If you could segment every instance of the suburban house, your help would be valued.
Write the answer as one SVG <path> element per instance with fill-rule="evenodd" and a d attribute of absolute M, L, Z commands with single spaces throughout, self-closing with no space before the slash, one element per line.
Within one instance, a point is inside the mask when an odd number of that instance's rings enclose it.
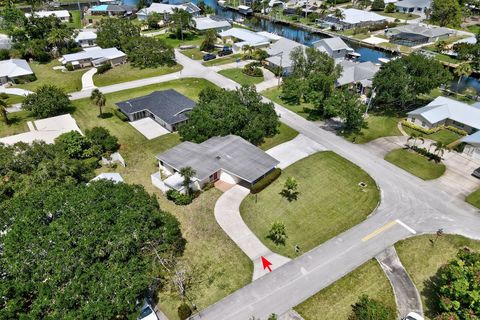
<path fill-rule="evenodd" d="M 209 30 L 214 30 L 218 32 L 224 31 L 231 28 L 231 24 L 226 20 L 222 17 L 214 15 L 209 15 L 211 16 L 201 17 L 194 17 L 193 20 L 195 29 L 201 32 Z"/>
<path fill-rule="evenodd" d="M 279 40 L 270 45 L 266 50 L 269 56 L 266 60 L 270 67 L 277 68 L 281 68 L 282 74 L 287 75 L 292 72 L 293 63 L 290 57 L 291 52 L 296 48 L 302 48 L 303 50 L 307 47 L 302 44 L 286 38 L 281 37 Z"/>
<path fill-rule="evenodd" d="M 4 34 L 0 34 L 0 49 L 10 49 L 12 45 L 12 41 L 10 37 L 9 36 Z"/>
<path fill-rule="evenodd" d="M 196 107 L 196 103 L 183 95 L 172 89 L 161 91 L 156 91 L 148 95 L 116 103 L 120 110 L 127 116 L 130 121 L 133 121 L 148 117 L 153 119 L 163 127 L 169 131 L 176 131 L 179 125 L 187 121 L 189 112 Z"/>
<path fill-rule="evenodd" d="M 356 62 L 348 60 L 343 60 L 338 63 L 342 68 L 342 72 L 339 78 L 337 79 L 336 84 L 337 87 L 346 86 L 355 86 L 358 91 L 363 94 L 366 88 L 372 88 L 372 81 L 375 75 L 380 69 L 380 67 L 372 62 L 369 61 L 365 62 Z"/>
<path fill-rule="evenodd" d="M 396 11 L 404 13 L 423 14 L 425 13 L 425 10 L 430 8 L 432 3 L 432 0 L 399 0 L 395 3 Z"/>
<path fill-rule="evenodd" d="M 238 51 L 242 50 L 244 46 L 249 46 L 257 48 L 260 47 L 267 47 L 270 43 L 270 39 L 255 32 L 246 29 L 240 28 L 232 28 L 219 33 L 219 37 L 220 36 L 224 42 L 229 42 L 233 44 L 233 50 Z"/>
<path fill-rule="evenodd" d="M 63 22 L 69 22 L 70 20 L 70 13 L 66 10 L 58 10 L 56 11 L 38 11 L 33 13 L 35 17 L 41 18 L 50 16 L 54 16 L 58 18 Z M 27 18 L 31 16 L 31 14 L 30 13 L 26 13 L 25 15 Z"/>
<path fill-rule="evenodd" d="M 127 5 L 109 4 L 103 4 L 101 5 L 95 6 L 89 9 L 87 12 L 88 15 L 95 15 L 116 16 L 126 16 L 131 15 L 136 12 L 136 7 Z"/>
<path fill-rule="evenodd" d="M 353 49 L 348 46 L 340 37 L 334 37 L 322 39 L 313 43 L 313 47 L 321 51 L 326 53 L 335 60 L 340 59 L 344 59 L 348 56 L 352 56 L 355 53 Z"/>
<path fill-rule="evenodd" d="M 106 63 L 110 64 L 113 67 L 122 64 L 126 62 L 126 54 L 119 50 L 115 48 L 111 48 L 103 49 L 99 47 L 92 47 L 83 49 L 85 50 L 81 52 L 63 55 L 61 59 L 62 64 L 67 65 L 65 64 L 71 63 L 74 68 L 81 68 L 88 67 L 92 66 L 97 67 Z"/>
<path fill-rule="evenodd" d="M 16 79 L 19 79 L 25 76 L 30 76 L 34 74 L 26 60 L 20 59 L 10 59 L 1 61 L 0 62 L 0 84 L 4 84 L 9 82 L 16 83 Z"/>
<path fill-rule="evenodd" d="M 159 172 L 155 173 L 151 176 L 152 183 L 164 192 L 173 189 L 182 192 L 184 188 L 182 184 L 184 178 L 178 173 L 182 168 L 191 167 L 196 173 L 192 180 L 191 187 L 195 190 L 201 189 L 209 182 L 213 183 L 219 180 L 232 184 L 241 184 L 247 187 L 251 187 L 256 182 L 273 170 L 280 162 L 263 151 L 242 138 L 234 135 L 228 135 L 221 137 L 213 137 L 199 144 L 188 142 L 183 142 L 163 153 L 157 155 L 156 157 L 159 162 Z M 162 176 L 167 178 L 162 180 Z"/>
<path fill-rule="evenodd" d="M 244 15 L 248 15 L 253 13 L 253 9 L 251 7 L 244 5 L 240 5 L 237 7 L 239 12 L 240 13 Z"/>
<path fill-rule="evenodd" d="M 436 27 L 426 26 L 418 24 L 408 24 L 390 29 L 385 32 L 387 37 L 389 37 L 389 41 L 392 43 L 411 47 L 424 44 L 431 43 L 448 38 L 448 37 L 456 32 L 448 28 L 440 27 Z"/>
<path fill-rule="evenodd" d="M 124 182 L 123 177 L 118 173 L 101 173 L 91 180 L 89 181 L 91 182 L 95 181 L 104 180 L 110 181 L 116 184 L 116 183 L 120 183 Z"/>
<path fill-rule="evenodd" d="M 78 44 L 82 47 L 88 47 L 95 46 L 97 37 L 97 34 L 92 30 L 83 30 L 85 31 L 80 31 L 77 35 L 74 40 Z"/>
<path fill-rule="evenodd" d="M 332 27 L 338 30 L 366 27 L 377 24 L 382 24 L 387 21 L 387 17 L 374 13 L 375 12 L 365 11 L 351 8 L 349 9 L 341 9 L 343 17 L 337 17 L 332 14 L 320 19 L 317 19 L 317 23 L 319 23 L 321 27 L 326 28 L 330 28 Z"/>
<path fill-rule="evenodd" d="M 198 16 L 202 10 L 198 6 L 190 2 L 182 4 L 173 4 L 157 3 L 153 2 L 149 7 L 141 9 L 137 13 L 137 18 L 142 21 L 147 19 L 150 14 L 154 13 L 158 13 L 164 16 L 164 21 L 168 21 L 170 16 L 174 11 L 175 8 L 184 10 L 190 13 L 194 17 Z"/>

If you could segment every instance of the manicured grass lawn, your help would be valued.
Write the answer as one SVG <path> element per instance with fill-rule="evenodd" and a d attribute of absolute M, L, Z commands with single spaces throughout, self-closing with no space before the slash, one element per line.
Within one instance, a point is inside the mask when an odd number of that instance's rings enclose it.
<path fill-rule="evenodd" d="M 414 14 L 408 13 L 404 13 L 398 12 L 390 13 L 382 12 L 378 14 L 396 19 L 403 20 L 412 20 L 418 18 L 419 18 L 419 16 Z"/>
<path fill-rule="evenodd" d="M 179 261 L 199 270 L 196 277 L 196 282 L 189 288 L 189 296 L 198 307 L 202 309 L 249 283 L 252 275 L 252 267 L 251 262 L 236 245 L 232 242 L 215 221 L 213 210 L 216 199 L 220 196 L 220 192 L 214 189 L 204 193 L 189 206 L 176 206 L 165 198 L 162 193 L 151 184 L 150 175 L 158 169 L 158 164 L 154 156 L 181 142 L 177 134 L 170 134 L 151 140 L 145 138 L 129 124 L 120 120 L 115 116 L 103 119 L 98 117 L 98 109 L 87 99 L 83 99 L 74 102 L 76 108 L 73 115 L 82 131 L 95 126 L 104 126 L 113 134 L 118 137 L 121 144 L 120 152 L 127 162 L 127 167 L 118 166 L 115 170 L 103 168 L 99 171 L 119 172 L 127 183 L 143 184 L 147 191 L 156 195 L 160 203 L 161 208 L 174 214 L 180 222 L 183 235 L 188 242 L 183 256 Z M 205 87 L 214 87 L 214 85 L 202 79 L 182 79 L 169 82 L 114 93 L 106 94 L 107 102 L 104 113 L 110 113 L 115 102 L 147 94 L 153 91 L 172 88 L 197 101 L 199 92 Z M 160 306 L 170 319 L 178 319 L 177 308 L 181 302 L 175 291 L 170 292 L 167 286 L 160 296 Z"/>
<path fill-rule="evenodd" d="M 477 190 L 470 194 L 466 197 L 465 201 L 478 208 L 480 208 L 480 189 L 477 189 Z"/>
<path fill-rule="evenodd" d="M 463 136 L 459 134 L 452 131 L 446 129 L 442 129 L 434 133 L 426 135 L 414 129 L 404 126 L 403 127 L 406 132 L 406 133 L 411 135 L 413 133 L 417 134 L 421 134 L 424 138 L 432 140 L 439 142 L 441 142 L 447 145 L 462 138 Z"/>
<path fill-rule="evenodd" d="M 243 202 L 241 206 L 241 213 L 244 220 L 250 228 L 265 245 L 275 252 L 290 257 L 298 256 L 293 247 L 298 244 L 303 253 L 317 246 L 338 234 L 354 226 L 362 221 L 374 210 L 380 198 L 379 192 L 375 183 L 367 174 L 354 164 L 332 152 L 320 152 L 297 162 L 285 169 L 281 176 L 268 187 L 257 195 L 249 195 Z M 284 223 L 288 238 L 285 246 L 278 246 L 266 237 L 272 223 L 277 221 Z M 279 195 L 288 176 L 297 179 L 299 196 L 297 201 L 289 202 Z M 362 181 L 368 185 L 364 188 L 357 185 Z"/>
<path fill-rule="evenodd" d="M 89 69 L 83 69 L 72 71 L 67 71 L 63 72 L 59 70 L 53 70 L 52 67 L 61 65 L 58 61 L 54 60 L 49 63 L 45 64 L 41 64 L 36 62 L 30 63 L 30 67 L 35 74 L 38 80 L 28 83 L 19 85 L 15 85 L 15 87 L 21 88 L 32 91 L 41 86 L 47 84 L 54 85 L 63 89 L 68 93 L 78 91 L 82 89 L 81 82 L 81 76 Z"/>
<path fill-rule="evenodd" d="M 211 66 L 222 65 L 231 63 L 235 62 L 243 56 L 242 54 L 234 54 L 224 57 L 217 57 L 216 59 L 204 62 L 203 63 L 204 66 Z"/>
<path fill-rule="evenodd" d="M 352 310 L 351 305 L 357 302 L 360 295 L 366 294 L 371 298 L 375 299 L 396 310 L 395 298 L 390 284 L 383 271 L 376 260 L 372 259 L 342 278 L 316 294 L 301 304 L 293 308 L 306 320 L 329 319 L 347 319 Z"/>
<path fill-rule="evenodd" d="M 430 161 L 425 157 L 412 151 L 408 151 L 404 149 L 397 149 L 390 152 L 385 156 L 385 160 L 399 167 L 424 180 L 428 180 L 435 179 L 439 177 L 444 173 L 446 168 L 444 164 Z"/>
<path fill-rule="evenodd" d="M 400 118 L 395 116 L 375 115 L 369 115 L 366 121 L 367 121 L 368 127 L 361 130 L 361 132 L 357 134 L 350 134 L 345 137 L 350 141 L 361 144 L 362 143 L 366 143 L 381 137 L 394 136 L 400 136 L 401 132 L 399 131 L 397 126 Z"/>
<path fill-rule="evenodd" d="M 161 39 L 165 40 L 165 42 L 173 47 L 177 47 L 181 45 L 199 45 L 202 43 L 204 36 L 198 34 L 185 32 L 184 35 L 184 40 L 173 38 L 170 37 L 170 33 L 162 34 L 155 37 Z"/>
<path fill-rule="evenodd" d="M 480 24 L 475 24 L 477 25 L 471 25 L 466 28 L 471 32 L 476 34 L 479 33 L 480 33 Z"/>
<path fill-rule="evenodd" d="M 471 240 L 461 236 L 451 235 L 444 235 L 435 242 L 435 246 L 432 245 L 430 240 L 435 240 L 436 235 L 425 235 L 411 238 L 400 242 L 395 245 L 399 256 L 408 273 L 409 273 L 421 296 L 425 315 L 429 318 L 434 319 L 436 307 L 431 298 L 435 299 L 435 303 L 439 301 L 435 293 L 431 290 L 429 285 L 431 277 L 435 275 L 439 267 L 455 257 L 458 250 L 466 246 L 476 251 L 480 251 L 480 241 Z"/>
<path fill-rule="evenodd" d="M 282 123 L 281 123 L 279 127 L 279 133 L 273 137 L 265 139 L 264 143 L 259 146 L 261 150 L 267 150 L 276 146 L 280 144 L 291 140 L 297 136 L 298 134 L 299 133 L 295 130 Z"/>
<path fill-rule="evenodd" d="M 202 60 L 205 53 L 199 50 L 201 49 L 197 48 L 193 48 L 191 49 L 181 50 L 180 52 L 186 56 L 193 59 L 194 60 Z"/>
<path fill-rule="evenodd" d="M 136 80 L 146 78 L 158 76 L 175 72 L 180 71 L 183 67 L 178 64 L 170 67 L 166 66 L 155 68 L 148 68 L 142 69 L 133 67 L 130 63 L 127 63 L 113 68 L 102 74 L 94 74 L 94 82 L 96 86 L 105 86 L 113 84 L 118 83 Z"/>
<path fill-rule="evenodd" d="M 70 26 L 76 29 L 80 29 L 82 27 L 81 24 L 81 15 L 80 11 L 76 10 L 72 10 L 74 11 L 70 11 L 70 13 L 72 17 L 72 22 L 69 23 Z"/>
<path fill-rule="evenodd" d="M 264 78 L 263 75 L 260 77 L 255 77 L 249 76 L 243 73 L 242 69 L 238 68 L 230 68 L 232 69 L 227 69 L 219 71 L 219 73 L 242 85 L 254 85 L 263 82 Z"/>
<path fill-rule="evenodd" d="M 29 130 L 27 125 L 27 121 L 31 121 L 34 120 L 34 116 L 30 116 L 30 112 L 26 111 L 21 111 L 8 114 L 8 117 L 10 121 L 10 125 L 6 125 L 2 120 L 0 123 L 0 137 L 3 137 L 30 131 Z"/>
<path fill-rule="evenodd" d="M 435 55 L 435 58 L 440 61 L 449 63 L 456 64 L 461 63 L 462 61 L 448 55 L 439 53 Z"/>
<path fill-rule="evenodd" d="M 308 116 L 308 113 L 304 111 L 304 108 L 308 108 L 306 109 L 312 108 L 312 105 L 307 103 L 302 103 L 298 105 L 296 105 L 290 104 L 285 101 L 281 99 L 281 89 L 277 87 L 275 87 L 261 92 L 261 94 L 274 102 L 279 104 L 305 118 L 309 117 Z"/>

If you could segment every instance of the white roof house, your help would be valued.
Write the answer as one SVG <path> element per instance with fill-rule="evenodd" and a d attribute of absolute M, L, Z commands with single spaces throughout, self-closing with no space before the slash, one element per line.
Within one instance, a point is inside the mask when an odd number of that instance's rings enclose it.
<path fill-rule="evenodd" d="M 110 60 L 123 57 L 127 55 L 116 48 L 109 48 L 103 49 L 99 47 L 94 47 L 90 48 L 85 48 L 84 51 L 76 53 L 64 55 L 61 60 L 63 64 L 71 62 L 72 63 L 84 60 L 92 60 L 103 59 Z"/>
<path fill-rule="evenodd" d="M 58 10 L 54 11 L 40 11 L 34 12 L 34 16 L 37 17 L 41 18 L 51 16 L 55 16 L 61 20 L 64 21 L 68 21 L 70 18 L 70 13 L 66 10 Z M 30 17 L 31 15 L 30 13 L 26 13 L 25 15 L 26 17 Z"/>
<path fill-rule="evenodd" d="M 436 27 L 418 24 L 408 24 L 390 29 L 389 28 L 388 33 L 392 34 L 393 33 L 407 33 L 411 34 L 420 35 L 429 38 L 435 38 L 443 36 L 448 36 L 456 32 L 452 29 L 441 27 Z"/>
<path fill-rule="evenodd" d="M 241 41 L 234 44 L 234 49 L 241 50 L 245 45 L 249 45 L 254 47 L 265 46 L 270 44 L 269 38 L 265 37 L 254 32 L 246 29 L 240 28 L 232 28 L 225 31 L 219 33 L 219 36 L 223 38 L 234 38 Z"/>
<path fill-rule="evenodd" d="M 137 16 L 139 20 L 143 20 L 147 19 L 148 15 L 153 13 L 157 13 L 165 15 L 169 15 L 172 14 L 175 8 L 181 9 L 187 11 L 193 15 L 197 15 L 201 10 L 199 7 L 192 3 L 178 4 L 174 4 L 156 3 L 154 2 L 148 7 L 142 9 L 137 12 Z"/>
<path fill-rule="evenodd" d="M 354 25 L 363 23 L 374 22 L 378 22 L 385 21 L 387 17 L 379 15 L 373 12 L 361 10 L 351 8 L 349 9 L 341 9 L 344 16 L 344 18 L 340 20 L 345 23 Z"/>
<path fill-rule="evenodd" d="M 195 28 L 200 31 L 211 30 L 209 29 L 221 30 L 225 30 L 231 28 L 231 24 L 226 20 L 220 17 L 216 16 L 207 16 L 205 17 L 194 17 L 193 20 L 195 24 Z"/>
<path fill-rule="evenodd" d="M 8 35 L 4 34 L 0 34 L 0 49 L 10 49 L 11 47 L 12 41 L 10 37 Z"/>
<path fill-rule="evenodd" d="M 114 182 L 112 183 L 117 183 L 124 182 L 123 178 L 122 177 L 119 173 L 101 173 L 91 180 L 90 182 L 95 181 L 102 180 L 106 180 Z"/>
<path fill-rule="evenodd" d="M 426 9 L 431 7 L 432 1 L 433 0 L 398 0 L 395 4 L 397 10 L 402 11 L 414 12 L 415 10 L 418 11 L 423 11 Z"/>
<path fill-rule="evenodd" d="M 265 60 L 270 63 L 270 65 L 277 67 L 282 66 L 283 72 L 287 74 L 291 72 L 292 64 L 293 64 L 290 55 L 294 49 L 299 47 L 304 49 L 307 47 L 302 44 L 286 38 L 281 37 L 279 40 L 272 44 L 266 50 L 270 56 Z"/>
<path fill-rule="evenodd" d="M 97 36 L 97 35 L 94 31 L 88 30 L 84 31 L 80 31 L 77 35 L 74 40 L 77 42 L 92 40 L 96 40 Z"/>
<path fill-rule="evenodd" d="M 439 96 L 427 105 L 423 107 L 407 113 L 409 117 L 420 116 L 431 125 L 435 125 L 435 124 L 449 119 L 475 129 L 480 130 L 480 109 L 459 101 L 445 97 Z"/>
<path fill-rule="evenodd" d="M 363 87 L 371 87 L 371 83 L 374 76 L 379 71 L 380 67 L 373 63 L 369 61 L 365 62 L 355 62 L 347 60 L 343 60 L 338 63 L 342 68 L 342 72 L 336 83 L 337 86 L 344 86 L 342 85 L 361 83 Z"/>
<path fill-rule="evenodd" d="M 340 37 L 334 37 L 322 39 L 312 44 L 316 49 L 326 53 L 331 57 L 335 59 L 343 59 L 348 53 L 352 53 L 355 51 L 347 45 Z"/>
<path fill-rule="evenodd" d="M 0 78 L 5 77 L 12 78 L 20 76 L 28 75 L 33 74 L 33 72 L 30 67 L 26 60 L 20 59 L 8 59 L 10 60 L 6 60 L 0 61 Z"/>

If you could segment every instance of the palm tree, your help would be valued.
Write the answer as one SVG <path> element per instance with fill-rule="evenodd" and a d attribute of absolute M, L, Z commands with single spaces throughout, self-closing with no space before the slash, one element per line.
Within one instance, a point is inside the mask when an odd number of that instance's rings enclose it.
<path fill-rule="evenodd" d="M 57 56 L 60 52 L 62 47 L 64 47 L 67 40 L 71 37 L 71 33 L 70 29 L 66 28 L 53 28 L 49 33 L 47 37 L 47 42 L 52 46 L 56 47 L 56 54 Z"/>
<path fill-rule="evenodd" d="M 435 45 L 436 50 L 440 53 L 442 53 L 447 50 L 448 45 L 446 41 L 442 40 L 440 41 L 438 41 Z"/>
<path fill-rule="evenodd" d="M 444 155 L 445 150 L 447 150 L 447 145 L 439 141 L 432 144 L 435 148 L 434 152 L 441 157 L 442 156 Z"/>
<path fill-rule="evenodd" d="M 106 98 L 104 94 L 98 89 L 97 88 L 93 90 L 90 97 L 90 100 L 93 101 L 95 105 L 99 107 L 99 114 L 100 118 L 103 114 L 102 111 L 102 107 L 105 106 L 106 102 Z"/>
<path fill-rule="evenodd" d="M 2 117 L 2 118 L 6 125 L 8 125 L 10 121 L 9 121 L 7 109 L 8 106 L 6 102 L 5 101 L 0 99 L 0 113 Z"/>
<path fill-rule="evenodd" d="M 423 143 L 422 144 L 424 143 L 424 139 L 422 135 L 414 133 L 412 133 L 407 140 L 407 144 L 410 140 L 413 140 L 414 141 L 413 146 L 414 147 L 417 141 L 418 140 L 419 140 Z"/>
<path fill-rule="evenodd" d="M 333 13 L 334 17 L 335 17 L 339 20 L 341 20 L 345 19 L 345 15 L 342 10 L 341 10 L 337 8 L 336 10 L 335 8 L 334 15 Z"/>
<path fill-rule="evenodd" d="M 244 54 L 243 58 L 246 59 L 251 59 L 252 56 L 255 49 L 253 46 L 249 45 L 244 45 L 243 48 Z"/>
<path fill-rule="evenodd" d="M 471 75 L 473 71 L 473 70 L 470 64 L 468 63 L 463 63 L 458 66 L 458 67 L 454 69 L 454 74 L 458 77 L 457 88 L 457 92 L 459 91 L 459 87 L 460 83 L 463 78 L 463 77 L 467 77 Z"/>
<path fill-rule="evenodd" d="M 191 178 L 195 176 L 196 172 L 193 168 L 189 167 L 183 167 L 185 168 L 181 168 L 179 172 L 180 174 L 184 179 L 182 184 L 186 191 L 187 195 L 190 195 L 191 190 L 190 186 L 191 182 Z"/>
<path fill-rule="evenodd" d="M 181 38 L 182 41 L 183 39 L 183 29 L 186 27 L 190 26 L 192 23 L 192 15 L 188 12 L 185 10 L 177 8 L 174 8 L 171 17 L 172 20 L 178 31 L 179 30 L 180 30 Z"/>

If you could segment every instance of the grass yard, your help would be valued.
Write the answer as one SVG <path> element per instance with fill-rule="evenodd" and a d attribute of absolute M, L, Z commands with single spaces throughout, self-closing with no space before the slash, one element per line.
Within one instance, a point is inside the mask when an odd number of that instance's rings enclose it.
<path fill-rule="evenodd" d="M 430 180 L 435 179 L 443 175 L 446 169 L 445 165 L 441 163 L 437 163 L 430 161 L 425 157 L 412 151 L 408 151 L 404 149 L 397 149 L 390 152 L 385 156 L 385 160 L 399 167 L 424 180 Z"/>
<path fill-rule="evenodd" d="M 219 71 L 218 73 L 223 75 L 240 84 L 241 85 L 249 85 L 247 86 L 254 85 L 260 83 L 264 81 L 264 79 L 263 75 L 260 77 L 254 77 L 244 74 L 241 68 L 230 68 L 232 69 L 227 69 Z"/>
<path fill-rule="evenodd" d="M 291 140 L 297 136 L 298 132 L 295 130 L 282 123 L 280 123 L 279 129 L 279 133 L 273 137 L 265 139 L 264 143 L 259 146 L 259 148 L 263 150 L 267 150 L 276 146 L 280 144 Z"/>
<path fill-rule="evenodd" d="M 198 48 L 193 48 L 191 49 L 181 50 L 180 52 L 186 56 L 194 60 L 202 60 L 205 53 L 203 52 Z"/>
<path fill-rule="evenodd" d="M 385 16 L 390 17 L 395 19 L 404 20 L 411 20 L 419 18 L 420 16 L 415 14 L 407 13 L 396 12 L 390 13 L 382 12 L 379 14 Z"/>
<path fill-rule="evenodd" d="M 404 126 L 403 125 L 403 129 L 404 129 L 406 133 L 410 135 L 414 133 L 417 134 L 421 134 L 424 138 L 432 140 L 439 142 L 441 142 L 447 145 L 462 138 L 463 136 L 447 129 L 442 129 L 434 133 L 430 134 L 424 134 L 414 129 Z"/>
<path fill-rule="evenodd" d="M 316 294 L 301 304 L 293 308 L 306 320 L 314 320 L 319 319 L 319 314 L 324 319 L 347 319 L 352 310 L 351 305 L 357 302 L 360 295 L 365 294 L 372 298 L 382 302 L 396 311 L 396 305 L 394 295 L 390 284 L 383 271 L 376 260 L 372 259 L 342 278 Z"/>
<path fill-rule="evenodd" d="M 251 261 L 243 253 L 226 235 L 216 222 L 213 213 L 214 203 L 221 193 L 214 189 L 204 193 L 189 206 L 177 206 L 167 200 L 151 183 L 149 175 L 159 169 L 155 155 L 172 147 L 180 142 L 178 134 L 168 134 L 152 140 L 147 140 L 129 124 L 120 120 L 114 116 L 102 119 L 98 117 L 98 109 L 87 99 L 74 101 L 76 108 L 73 115 L 82 131 L 95 126 L 102 126 L 118 137 L 121 144 L 120 152 L 127 162 L 126 169 L 120 166 L 115 169 L 109 169 L 103 168 L 99 171 L 115 171 L 121 174 L 127 183 L 143 184 L 147 191 L 156 195 L 160 203 L 161 208 L 174 214 L 180 222 L 183 235 L 187 241 L 187 245 L 181 261 L 200 270 L 198 281 L 190 289 L 189 295 L 198 308 L 202 309 L 249 283 L 252 275 L 252 268 Z M 173 81 L 114 93 L 106 94 L 107 102 L 104 113 L 111 112 L 115 102 L 147 94 L 153 91 L 173 88 L 192 99 L 197 100 L 199 92 L 204 88 L 215 86 L 209 82 L 202 79 L 182 79 Z M 167 290 L 160 295 L 161 307 L 170 319 L 178 319 L 177 308 L 181 301 L 175 293 Z"/>
<path fill-rule="evenodd" d="M 70 11 L 71 17 L 71 21 L 69 24 L 72 28 L 79 29 L 83 28 L 82 27 L 81 22 L 81 12 L 77 10 L 72 10 L 74 11 Z"/>
<path fill-rule="evenodd" d="M 267 188 L 257 195 L 249 195 L 243 202 L 241 206 L 241 214 L 245 222 L 263 243 L 273 251 L 292 258 L 299 255 L 294 251 L 294 246 L 298 245 L 303 253 L 317 246 L 338 234 L 356 225 L 362 221 L 374 210 L 380 199 L 379 192 L 375 183 L 368 174 L 352 163 L 332 152 L 327 151 L 314 154 L 286 168 L 278 179 Z M 285 224 L 288 239 L 285 246 L 278 246 L 266 237 L 272 223 L 277 221 Z M 279 194 L 287 177 L 294 177 L 298 183 L 299 199 L 290 203 Z M 362 181 L 368 185 L 364 188 L 357 185 Z"/>
<path fill-rule="evenodd" d="M 208 67 L 210 66 L 214 66 L 227 64 L 236 62 L 237 60 L 242 58 L 243 54 L 234 54 L 224 57 L 217 57 L 216 59 L 204 62 L 203 61 L 203 65 Z"/>
<path fill-rule="evenodd" d="M 435 246 L 432 246 L 431 241 L 435 239 L 436 235 L 424 235 L 411 238 L 400 242 L 395 245 L 399 256 L 408 273 L 409 273 L 421 296 L 423 304 L 425 315 L 429 318 L 433 319 L 435 315 L 435 303 L 432 303 L 432 298 L 437 300 L 435 294 L 430 287 L 430 280 L 436 273 L 439 267 L 455 257 L 458 250 L 466 246 L 476 251 L 480 251 L 480 241 L 471 240 L 461 236 L 451 235 L 445 235 L 441 237 L 436 241 Z"/>
<path fill-rule="evenodd" d="M 476 34 L 480 33 L 480 24 L 474 24 L 476 25 L 471 25 L 467 27 L 468 31 L 472 32 L 472 33 Z"/>
<path fill-rule="evenodd" d="M 477 189 L 477 190 L 470 194 L 466 197 L 465 201 L 478 208 L 480 208 L 480 189 Z"/>
<path fill-rule="evenodd" d="M 7 125 L 2 121 L 0 124 L 0 137 L 3 137 L 30 131 L 29 130 L 27 125 L 27 121 L 31 121 L 34 120 L 34 117 L 30 115 L 30 111 L 21 111 L 17 112 L 11 113 L 8 116 L 11 124 Z"/>
<path fill-rule="evenodd" d="M 16 95 L 8 94 L 7 93 L 8 98 L 4 100 L 8 105 L 19 103 L 23 102 L 23 101 L 25 98 L 25 96 Z"/>
<path fill-rule="evenodd" d="M 307 103 L 302 103 L 298 105 L 290 104 L 283 100 L 282 101 L 281 95 L 282 91 L 279 87 L 275 87 L 261 92 L 261 94 L 276 103 L 279 104 L 305 118 L 309 117 L 308 116 L 308 113 L 304 111 L 305 108 L 310 109 L 308 108 L 312 108 L 312 105 Z"/>
<path fill-rule="evenodd" d="M 32 91 L 43 85 L 54 85 L 63 89 L 67 93 L 79 91 L 82 87 L 81 82 L 81 76 L 89 69 L 83 69 L 72 71 L 67 71 L 63 72 L 59 70 L 53 70 L 52 67 L 62 65 L 56 60 L 54 60 L 46 64 L 41 64 L 36 62 L 30 63 L 30 67 L 37 77 L 37 80 L 30 83 L 15 85 L 15 87 L 21 88 Z"/>
<path fill-rule="evenodd" d="M 170 33 L 163 34 L 156 36 L 156 38 L 163 39 L 166 43 L 175 48 L 180 46 L 181 45 L 195 45 L 199 46 L 202 42 L 204 37 L 205 36 L 194 33 L 186 32 L 184 34 L 184 40 L 180 39 L 172 38 L 170 37 Z"/>
<path fill-rule="evenodd" d="M 381 137 L 394 136 L 399 136 L 402 134 L 398 129 L 398 123 L 400 120 L 400 118 L 395 116 L 377 115 L 369 115 L 366 121 L 367 121 L 368 127 L 361 130 L 361 132 L 357 134 L 350 134 L 344 137 L 348 140 L 359 144 L 366 143 Z"/>
<path fill-rule="evenodd" d="M 177 64 L 171 67 L 167 66 L 160 67 L 156 68 L 148 68 L 142 69 L 133 67 L 130 63 L 126 63 L 115 67 L 102 74 L 95 74 L 93 79 L 96 86 L 105 86 L 118 83 L 136 80 L 163 75 L 179 71 L 183 68 L 181 65 Z"/>

